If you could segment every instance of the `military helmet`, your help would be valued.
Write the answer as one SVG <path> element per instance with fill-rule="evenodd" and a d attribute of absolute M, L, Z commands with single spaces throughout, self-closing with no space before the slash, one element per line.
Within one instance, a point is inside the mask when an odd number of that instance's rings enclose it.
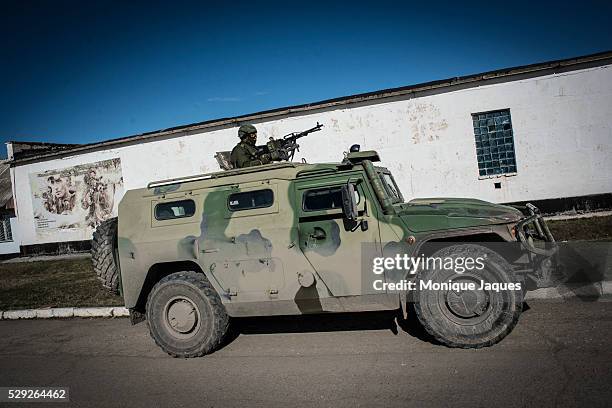
<path fill-rule="evenodd" d="M 239 127 L 238 134 L 239 138 L 242 139 L 248 135 L 257 133 L 257 129 L 252 125 L 248 124 L 246 124 Z"/>

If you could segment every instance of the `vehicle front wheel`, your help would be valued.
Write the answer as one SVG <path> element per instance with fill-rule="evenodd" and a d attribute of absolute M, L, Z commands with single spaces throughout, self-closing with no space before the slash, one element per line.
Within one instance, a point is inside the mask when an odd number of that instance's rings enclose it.
<path fill-rule="evenodd" d="M 160 280 L 154 287 L 148 297 L 146 308 L 147 322 L 151 336 L 158 346 L 173 357 L 189 358 L 202 356 L 213 352 L 221 346 L 229 330 L 230 321 L 219 296 L 203 274 L 190 271 L 172 273 Z"/>
<path fill-rule="evenodd" d="M 517 323 L 523 307 L 523 290 L 501 290 L 481 289 L 481 282 L 498 283 L 502 286 L 515 288 L 518 281 L 515 277 L 510 264 L 496 252 L 483 246 L 471 244 L 461 244 L 447 247 L 436 252 L 431 257 L 445 259 L 473 258 L 484 257 L 484 267 L 481 271 L 474 269 L 460 273 L 440 267 L 421 271 L 418 276 L 416 290 L 413 294 L 413 306 L 417 316 L 424 329 L 437 341 L 449 347 L 478 348 L 490 346 L 498 342 L 511 332 Z M 455 282 L 460 283 L 473 283 L 474 290 L 441 290 L 421 289 L 419 281 L 437 283 Z"/>

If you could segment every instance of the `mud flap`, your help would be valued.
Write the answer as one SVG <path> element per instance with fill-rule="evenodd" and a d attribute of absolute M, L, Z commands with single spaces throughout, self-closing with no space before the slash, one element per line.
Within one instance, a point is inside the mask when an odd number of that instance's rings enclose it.
<path fill-rule="evenodd" d="M 402 312 L 403 318 L 405 320 L 406 320 L 408 316 L 407 307 L 407 292 L 405 291 L 401 291 L 400 294 L 400 304 Z"/>
<path fill-rule="evenodd" d="M 146 315 L 135 310 L 136 309 L 131 308 L 130 310 L 129 308 L 129 317 L 131 325 L 135 325 L 146 320 Z"/>

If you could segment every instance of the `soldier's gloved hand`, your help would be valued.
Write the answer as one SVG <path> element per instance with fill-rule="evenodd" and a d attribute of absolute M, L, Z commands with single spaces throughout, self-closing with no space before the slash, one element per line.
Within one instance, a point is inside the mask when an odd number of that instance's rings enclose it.
<path fill-rule="evenodd" d="M 267 154 L 262 154 L 260 157 L 262 164 L 267 164 L 271 162 L 272 160 L 270 154 L 265 153 Z"/>
<path fill-rule="evenodd" d="M 288 161 L 290 156 L 288 151 L 283 149 L 278 151 L 279 159 L 280 161 L 284 160 Z"/>
<path fill-rule="evenodd" d="M 279 151 L 278 150 L 274 150 L 270 152 L 270 159 L 273 161 L 278 161 L 282 160 L 282 158 Z"/>

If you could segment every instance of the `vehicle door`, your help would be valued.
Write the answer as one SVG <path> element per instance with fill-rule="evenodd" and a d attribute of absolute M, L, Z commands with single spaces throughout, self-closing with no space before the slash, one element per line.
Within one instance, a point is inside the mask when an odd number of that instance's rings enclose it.
<path fill-rule="evenodd" d="M 326 285 L 333 296 L 349 296 L 376 293 L 370 283 L 372 276 L 362 272 L 364 262 L 370 263 L 371 259 L 362 259 L 366 253 L 368 258 L 380 253 L 379 229 L 375 214 L 376 208 L 373 204 L 373 196 L 367 187 L 362 174 L 355 172 L 353 176 L 335 177 L 313 180 L 298 181 L 295 185 L 296 203 L 300 204 L 299 223 L 299 245 L 303 253 Z M 348 181 L 354 185 L 357 203 L 359 225 L 353 225 L 344 218 L 342 207 L 342 188 Z M 368 248 L 367 252 L 362 252 L 362 248 Z M 367 263 L 363 268 L 368 268 Z"/>
<path fill-rule="evenodd" d="M 275 237 L 280 236 L 278 220 L 279 208 L 277 183 L 268 181 L 247 183 L 210 189 L 205 195 L 203 207 L 202 234 L 197 240 L 200 265 L 212 274 L 227 296 L 232 297 L 240 296 L 240 301 L 259 301 L 269 299 L 270 294 L 275 294 L 284 284 L 283 261 L 274 254 Z"/>

